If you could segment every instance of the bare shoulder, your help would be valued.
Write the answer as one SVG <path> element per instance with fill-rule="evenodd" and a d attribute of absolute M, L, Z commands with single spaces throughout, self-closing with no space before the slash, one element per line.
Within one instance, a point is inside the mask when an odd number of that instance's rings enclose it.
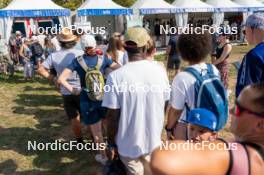
<path fill-rule="evenodd" d="M 229 167 L 229 154 L 227 150 L 226 152 L 225 145 L 221 142 L 208 142 L 206 147 L 201 145 L 202 144 L 180 141 L 169 142 L 170 147 L 155 150 L 152 155 L 151 163 L 151 167 L 154 175 L 171 174 L 193 174 L 193 175 L 197 174 L 212 175 L 210 174 L 219 175 L 226 174 Z"/>
<path fill-rule="evenodd" d="M 264 171 L 264 162 L 261 156 L 254 148 L 247 146 L 249 152 L 251 163 L 251 174 L 254 175 L 258 175 L 263 173 Z"/>

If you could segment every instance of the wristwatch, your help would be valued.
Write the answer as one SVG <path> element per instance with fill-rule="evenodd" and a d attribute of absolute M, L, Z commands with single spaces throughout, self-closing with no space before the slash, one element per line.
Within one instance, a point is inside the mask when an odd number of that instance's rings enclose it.
<path fill-rule="evenodd" d="M 174 128 L 168 128 L 167 124 L 165 127 L 166 132 L 173 132 Z"/>

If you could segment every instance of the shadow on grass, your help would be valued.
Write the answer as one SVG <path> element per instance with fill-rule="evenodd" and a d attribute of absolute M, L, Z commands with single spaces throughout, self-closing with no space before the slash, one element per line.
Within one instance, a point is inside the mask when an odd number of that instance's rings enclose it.
<path fill-rule="evenodd" d="M 59 106 L 61 104 L 62 98 L 60 96 L 54 95 L 48 95 L 30 94 L 19 94 L 17 99 L 15 101 L 16 104 L 18 104 L 18 107 L 30 107 L 47 106 Z M 13 110 L 17 113 L 19 113 L 19 111 Z"/>
<path fill-rule="evenodd" d="M 27 92 L 32 91 L 31 94 L 18 94 L 14 102 L 15 106 L 12 109 L 15 117 L 20 116 L 20 115 L 33 117 L 37 121 L 32 123 L 32 127 L 24 127 L 0 128 L 0 150 L 4 152 L 13 151 L 23 158 L 22 164 L 20 158 L 16 157 L 8 159 L 0 163 L 0 174 L 7 175 L 46 175 L 50 174 L 63 175 L 81 174 L 86 175 L 95 175 L 100 174 L 102 168 L 99 164 L 95 164 L 94 157 L 97 152 L 93 151 L 79 151 L 75 150 L 71 151 L 40 151 L 28 150 L 29 141 L 39 143 L 54 143 L 55 140 L 62 139 L 68 142 L 72 139 L 70 135 L 72 131 L 69 126 L 70 125 L 62 106 L 62 98 L 58 95 L 50 95 L 55 91 L 51 91 L 52 89 L 37 85 L 33 86 L 25 86 L 21 92 Z M 18 165 L 23 167 L 22 170 L 18 171 Z M 33 164 L 27 167 L 29 165 L 24 165 L 23 160 L 28 164 Z M 48 94 L 43 94 L 43 91 L 50 91 Z M 14 119 L 12 122 L 19 122 Z"/>

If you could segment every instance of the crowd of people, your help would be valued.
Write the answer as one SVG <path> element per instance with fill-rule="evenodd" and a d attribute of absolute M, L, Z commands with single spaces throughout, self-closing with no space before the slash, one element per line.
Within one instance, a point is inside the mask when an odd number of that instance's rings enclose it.
<path fill-rule="evenodd" d="M 61 49 L 55 36 L 48 35 L 33 35 L 29 37 L 23 37 L 23 35 L 20 31 L 16 31 L 10 38 L 8 44 L 4 39 L 0 38 L 1 49 L 0 53 L 1 57 L 0 63 L 4 65 L 1 72 L 8 75 L 13 76 L 15 70 L 19 67 L 23 66 L 25 80 L 33 79 L 35 69 L 39 67 L 42 62 L 52 53 Z"/>
<path fill-rule="evenodd" d="M 107 149 L 95 155 L 95 160 L 103 165 L 119 161 L 117 166 L 125 166 L 124 172 L 118 174 L 131 174 L 135 175 L 152 174 L 226 174 L 239 175 L 246 174 L 259 175 L 264 172 L 264 102 L 264 16 L 260 14 L 254 14 L 248 17 L 245 27 L 246 38 L 249 43 L 256 46 L 245 57 L 239 69 L 236 88 L 236 97 L 235 110 L 227 110 L 233 104 L 228 99 L 228 59 L 231 53 L 232 46 L 227 35 L 218 36 L 218 47 L 214 46 L 213 37 L 209 33 L 197 34 L 184 34 L 172 36 L 166 53 L 168 60 L 167 68 L 161 63 L 154 60 L 156 49 L 155 42 L 144 28 L 138 27 L 129 28 L 124 36 L 119 33 L 113 33 L 107 44 L 100 35 L 96 36 L 85 34 L 79 34 L 67 28 L 63 28 L 60 34 L 56 37 L 46 36 L 42 44 L 36 35 L 22 40 L 20 32 L 16 32 L 16 37 L 10 39 L 11 58 L 6 58 L 8 51 L 7 46 L 0 41 L 0 46 L 1 59 L 10 60 L 17 64 L 21 63 L 25 66 L 24 75 L 26 79 L 32 78 L 34 64 L 40 75 L 54 83 L 58 87 L 63 98 L 64 109 L 71 124 L 72 130 L 78 143 L 83 144 L 84 142 L 81 126 L 83 124 L 89 128 L 93 142 L 98 143 L 107 142 Z M 223 148 L 230 143 L 220 138 L 218 133 L 226 126 L 229 116 L 233 114 L 231 127 L 236 139 L 231 143 L 237 143 L 237 150 L 211 150 L 207 147 L 202 151 L 181 148 L 180 143 L 188 143 L 194 145 L 204 141 L 208 141 Z M 172 150 L 161 149 L 163 128 L 167 134 L 166 139 L 170 144 L 174 143 L 178 144 L 180 149 Z M 174 68 L 176 71 L 171 86 L 168 76 Z M 184 70 L 180 69 L 181 59 L 189 65 Z M 207 63 L 206 58 L 211 55 L 213 62 Z M 164 127 L 166 112 L 168 117 Z M 106 140 L 104 133 L 105 126 Z"/>

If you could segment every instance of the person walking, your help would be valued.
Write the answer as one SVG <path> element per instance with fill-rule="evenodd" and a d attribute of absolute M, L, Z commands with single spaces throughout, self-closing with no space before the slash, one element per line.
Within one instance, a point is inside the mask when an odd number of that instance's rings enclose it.
<path fill-rule="evenodd" d="M 102 120 L 106 114 L 106 110 L 101 106 L 102 100 L 96 96 L 102 93 L 101 88 L 97 95 L 97 89 L 93 86 L 96 85 L 101 86 L 104 82 L 103 76 L 100 72 L 100 68 L 104 63 L 100 55 L 97 55 L 96 50 L 96 42 L 95 38 L 91 35 L 83 35 L 81 38 L 81 43 L 84 53 L 84 54 L 74 59 L 70 65 L 68 65 L 59 77 L 58 82 L 64 86 L 67 90 L 73 94 L 80 94 L 80 107 L 81 111 L 82 121 L 85 125 L 89 126 L 91 130 L 94 142 L 99 144 L 104 142 L 102 131 Z M 81 89 L 76 90 L 67 80 L 71 74 L 76 71 L 80 78 L 81 85 Z M 108 161 L 104 150 L 101 150 L 101 153 L 95 156 L 95 160 L 99 162 L 104 165 Z M 90 71 L 97 71 L 94 74 Z"/>
<path fill-rule="evenodd" d="M 69 29 L 63 27 L 61 34 L 58 36 L 60 45 L 62 49 L 59 51 L 53 53 L 40 65 L 38 69 L 38 73 L 45 78 L 56 83 L 57 85 L 57 78 L 68 65 L 77 57 L 83 54 L 83 51 L 78 50 L 74 49 L 76 42 L 76 36 L 73 35 Z M 62 85 L 59 85 L 60 91 L 63 97 L 64 109 L 71 123 L 72 130 L 77 142 L 83 143 L 80 119 L 81 121 L 80 110 L 80 97 L 78 93 L 81 89 L 80 80 L 76 72 L 72 72 L 67 80 L 67 81 L 76 91 L 73 93 L 67 90 L 67 88 Z M 53 76 L 55 75 L 50 72 L 50 70 L 55 69 L 57 76 Z"/>
<path fill-rule="evenodd" d="M 165 70 L 160 65 L 146 59 L 146 53 L 148 41 L 150 40 L 150 36 L 144 28 L 136 27 L 134 28 L 129 28 L 125 36 L 125 47 L 128 53 L 129 59 L 129 63 L 116 70 L 109 75 L 106 85 L 113 88 L 105 93 L 102 106 L 108 108 L 106 119 L 107 119 L 108 149 L 107 147 L 108 157 L 111 160 L 115 159 L 118 155 L 125 166 L 127 170 L 128 174 L 138 174 L 136 175 L 150 174 L 150 171 L 148 163 L 150 160 L 150 155 L 154 149 L 161 144 L 161 136 L 165 114 L 164 110 L 166 101 L 169 100 L 170 91 L 168 78 Z"/>

